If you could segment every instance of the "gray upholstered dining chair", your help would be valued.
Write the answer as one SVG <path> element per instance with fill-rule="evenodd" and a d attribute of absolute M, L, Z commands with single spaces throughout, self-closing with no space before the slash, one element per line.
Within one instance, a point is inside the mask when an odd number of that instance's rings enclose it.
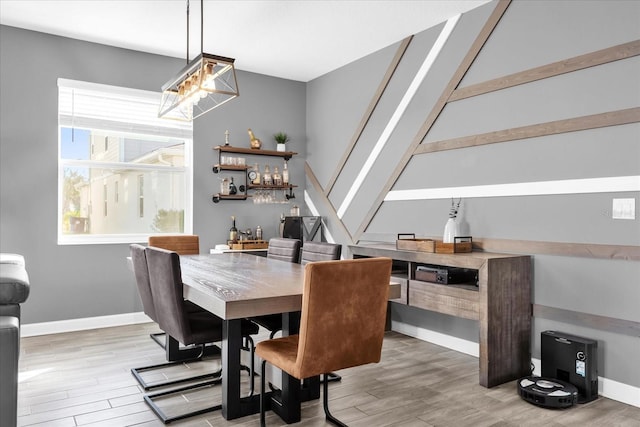
<path fill-rule="evenodd" d="M 180 264 L 180 257 L 176 252 L 154 247 L 147 247 L 145 251 L 148 267 L 152 298 L 159 326 L 170 336 L 175 338 L 185 345 L 196 344 L 204 347 L 204 343 L 222 341 L 222 319 L 206 311 L 200 312 L 189 312 L 188 307 L 183 297 L 183 287 Z M 209 387 L 220 382 L 221 378 L 206 382 L 144 396 L 145 401 L 165 424 L 177 420 L 219 409 L 222 405 L 216 405 L 183 414 L 168 417 L 156 403 L 157 399 L 173 395 L 179 395 L 188 390 L 204 387 Z M 250 342 L 251 362 L 250 372 L 251 380 L 251 395 L 253 392 L 253 378 L 254 374 L 253 365 L 253 341 L 249 336 L 258 333 L 258 326 L 248 321 L 243 321 L 240 334 Z"/>
<path fill-rule="evenodd" d="M 168 386 L 190 381 L 199 380 L 216 377 L 219 373 L 204 374 L 194 377 L 189 377 L 166 381 L 158 381 L 150 383 L 145 380 L 142 374 L 145 372 L 155 371 L 173 366 L 179 365 L 185 362 L 197 360 L 201 358 L 202 352 L 200 348 L 190 348 L 180 350 L 179 343 L 174 337 L 167 335 L 165 349 L 167 363 L 157 364 L 142 367 L 132 368 L 131 373 L 141 385 L 145 391 L 160 387 Z M 129 246 L 135 278 L 138 291 L 141 298 L 144 313 L 151 318 L 154 322 L 158 323 L 158 318 L 153 299 L 146 256 L 145 247 L 138 244 L 133 244 Z M 189 307 L 188 310 L 192 312 L 202 311 L 195 308 L 197 307 Z"/>
<path fill-rule="evenodd" d="M 301 258 L 301 264 L 305 265 L 309 262 L 331 260 L 339 260 L 341 256 L 342 245 L 332 243 L 322 242 L 306 241 L 302 247 Z"/>
<path fill-rule="evenodd" d="M 301 241 L 297 239 L 281 238 L 271 238 L 268 245 L 267 256 L 268 258 L 281 260 L 294 263 L 298 263 L 301 244 Z"/>
<path fill-rule="evenodd" d="M 301 320 L 299 334 L 258 342 L 255 353 L 262 359 L 261 379 L 260 414 L 261 425 L 265 426 L 265 370 L 267 362 L 300 380 L 320 375 L 325 376 L 323 383 L 323 407 L 328 421 L 339 426 L 346 426 L 330 413 L 328 406 L 328 382 L 325 375 L 329 372 L 380 361 L 382 345 L 384 335 L 392 260 L 388 258 L 365 258 L 361 259 L 314 262 L 306 265 L 302 300 Z"/>
<path fill-rule="evenodd" d="M 301 241 L 297 239 L 281 238 L 271 238 L 268 245 L 267 258 L 279 260 L 297 264 L 300 256 Z M 282 329 L 282 316 L 279 314 L 270 314 L 261 316 L 253 317 L 249 320 L 266 329 L 270 332 L 270 338 L 273 338 L 275 334 Z"/>
<path fill-rule="evenodd" d="M 192 255 L 199 254 L 199 235 L 153 235 L 148 237 L 148 246 L 158 247 L 176 252 L 180 255 Z M 167 360 L 171 361 L 183 358 L 193 358 L 189 354 L 189 350 L 184 350 L 180 352 L 174 340 L 168 339 L 163 331 L 159 333 L 151 333 L 150 336 L 155 342 L 163 348 L 170 346 L 169 352 L 173 353 L 167 356 Z M 194 305 L 189 310 L 198 311 L 202 311 L 202 309 Z M 205 355 L 208 355 L 211 348 L 205 349 Z"/>

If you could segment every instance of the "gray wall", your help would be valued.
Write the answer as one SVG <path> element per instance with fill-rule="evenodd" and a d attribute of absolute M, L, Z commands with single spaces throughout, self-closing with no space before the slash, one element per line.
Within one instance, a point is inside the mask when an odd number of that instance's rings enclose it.
<path fill-rule="evenodd" d="M 132 275 L 125 263 L 129 245 L 119 244 L 58 246 L 56 233 L 57 207 L 57 78 L 65 78 L 156 91 L 184 65 L 184 60 L 147 54 L 38 33 L 5 26 L 0 26 L 0 251 L 20 253 L 25 256 L 32 287 L 29 299 L 23 306 L 23 324 L 127 313 L 142 311 Z M 283 129 L 292 136 L 293 148 L 302 154 L 291 161 L 291 182 L 299 184 L 300 205 L 304 180 L 303 163 L 305 135 L 305 87 L 302 83 L 237 71 L 241 97 L 194 121 L 194 233 L 201 235 L 201 251 L 207 251 L 216 243 L 225 243 L 231 223 L 230 215 L 237 214 L 239 227 L 245 228 L 263 225 L 267 239 L 276 234 L 280 212 L 288 212 L 288 204 L 256 208 L 250 201 L 211 203 L 211 197 L 219 188 L 219 182 L 211 168 L 217 158 L 212 147 L 224 143 L 224 130 L 230 129 L 232 145 L 248 147 L 247 128 L 251 126 L 267 147 L 276 147 L 271 141 L 272 134 Z"/>
<path fill-rule="evenodd" d="M 315 205 L 320 207 L 329 227 L 343 244 L 373 241 L 394 241 L 397 233 L 412 232 L 425 237 L 441 237 L 452 197 L 375 203 L 403 156 L 498 3 L 492 2 L 463 15 L 343 217 L 335 213 L 443 26 L 437 26 L 415 35 L 332 189 L 325 189 L 399 45 L 390 46 L 307 84 L 307 127 L 309 143 L 307 161 L 324 192 L 307 186 Z M 611 219 L 612 198 L 635 198 L 638 210 L 639 193 L 614 191 L 601 193 L 562 194 L 464 198 L 460 218 L 466 231 L 476 238 L 522 242 L 521 251 L 527 253 L 527 241 L 543 242 L 551 250 L 534 253 L 534 304 L 584 315 L 639 324 L 640 262 L 606 257 L 559 256 L 552 253 L 557 244 L 606 245 L 637 254 L 640 243 L 640 220 Z M 407 164 L 390 190 L 429 189 L 640 175 L 640 123 L 634 123 L 416 155 Z M 460 88 L 640 39 L 640 2 L 618 1 L 516 1 L 512 2 L 459 85 Z M 448 103 L 420 144 L 637 107 L 640 103 L 640 60 L 637 56 L 453 102 Z M 540 358 L 540 331 L 553 329 L 599 340 L 599 375 L 624 383 L 640 387 L 640 372 L 634 364 L 640 357 L 639 337 L 602 328 L 552 320 L 537 316 L 532 333 L 532 357 Z M 394 304 L 393 320 L 478 342 L 478 325 L 474 322 Z M 369 223 L 365 217 L 373 209 L 375 214 Z M 363 223 L 366 227 L 362 236 L 357 233 Z M 342 104 L 352 108 L 344 112 Z"/>

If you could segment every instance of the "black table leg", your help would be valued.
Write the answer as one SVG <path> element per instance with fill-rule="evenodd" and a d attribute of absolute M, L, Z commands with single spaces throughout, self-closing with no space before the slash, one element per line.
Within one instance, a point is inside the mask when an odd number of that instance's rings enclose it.
<path fill-rule="evenodd" d="M 240 395 L 240 365 L 241 333 L 241 319 L 234 319 L 223 321 L 223 334 L 221 359 L 222 363 L 222 414 L 225 419 L 229 420 L 242 416 L 241 412 Z"/>

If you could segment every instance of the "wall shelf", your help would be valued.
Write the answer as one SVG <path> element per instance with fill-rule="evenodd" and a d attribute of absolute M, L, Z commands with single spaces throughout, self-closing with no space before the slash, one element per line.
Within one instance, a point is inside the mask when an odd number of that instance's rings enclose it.
<path fill-rule="evenodd" d="M 246 193 L 250 190 L 285 190 L 285 199 L 289 200 L 295 197 L 292 190 L 298 186 L 291 184 L 279 185 L 274 185 L 252 184 L 248 179 L 248 171 L 253 168 L 247 164 L 246 160 L 244 165 L 227 164 L 222 162 L 222 153 L 242 154 L 252 156 L 263 156 L 278 157 L 282 158 L 286 161 L 290 160 L 293 156 L 299 153 L 291 151 L 282 151 L 246 148 L 242 147 L 236 147 L 229 145 L 220 145 L 212 148 L 218 152 L 218 162 L 212 166 L 212 172 L 216 174 L 223 171 L 234 172 L 242 172 L 244 177 L 244 184 L 238 185 L 238 194 L 232 195 L 223 195 L 219 193 L 213 195 L 212 200 L 215 204 L 223 200 L 245 200 L 252 196 Z"/>
<path fill-rule="evenodd" d="M 212 149 L 217 150 L 220 152 L 251 155 L 282 157 L 286 160 L 288 160 L 299 153 L 291 151 L 282 151 L 259 149 L 255 149 L 240 147 L 236 147 L 229 145 L 223 145 L 221 146 L 217 146 Z"/>
<path fill-rule="evenodd" d="M 213 195 L 212 200 L 215 204 L 222 200 L 245 200 L 249 197 L 252 197 L 249 195 L 244 194 L 228 195 L 223 195 L 218 193 Z"/>

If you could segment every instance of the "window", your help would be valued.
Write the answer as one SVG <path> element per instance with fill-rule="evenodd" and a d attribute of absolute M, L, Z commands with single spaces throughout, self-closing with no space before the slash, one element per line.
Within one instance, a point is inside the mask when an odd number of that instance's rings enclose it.
<path fill-rule="evenodd" d="M 144 216 L 144 175 L 139 175 L 138 178 L 138 216 L 141 218 L 145 217 Z"/>
<path fill-rule="evenodd" d="M 108 215 L 108 211 L 107 188 L 107 184 L 104 184 L 103 189 L 103 215 L 106 217 Z"/>
<path fill-rule="evenodd" d="M 192 233 L 192 124 L 157 118 L 160 93 L 68 80 L 59 78 L 59 194 L 58 244 L 108 243 L 126 243 L 146 240 L 150 234 L 167 233 Z M 103 208 L 92 209 L 94 203 Z"/>

